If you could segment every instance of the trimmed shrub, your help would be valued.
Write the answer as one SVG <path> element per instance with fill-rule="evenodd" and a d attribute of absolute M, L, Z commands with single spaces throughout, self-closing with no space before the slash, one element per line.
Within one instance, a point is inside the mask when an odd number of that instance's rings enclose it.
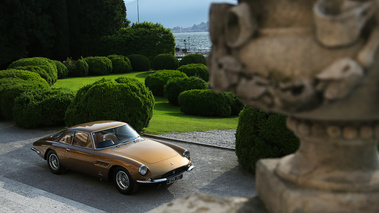
<path fill-rule="evenodd" d="M 65 64 L 68 69 L 68 76 L 71 77 L 83 77 L 88 75 L 88 73 L 89 67 L 87 63 L 84 59 L 80 59 L 76 61 L 73 60 L 69 58 L 67 58 L 63 63 Z"/>
<path fill-rule="evenodd" d="M 58 77 L 58 73 L 56 65 L 50 59 L 41 57 L 34 57 L 32 58 L 26 58 L 15 61 L 9 65 L 8 69 L 17 69 L 26 70 L 38 73 L 43 78 L 51 85 L 52 85 L 56 82 Z"/>
<path fill-rule="evenodd" d="M 150 70 L 150 63 L 149 59 L 145 56 L 140 54 L 132 54 L 127 56 L 129 59 L 131 63 L 133 71 L 146 71 Z"/>
<path fill-rule="evenodd" d="M 202 64 L 207 65 L 207 60 L 204 55 L 198 54 L 190 54 L 185 56 L 180 60 L 179 65 L 180 66 L 181 66 L 189 64 Z"/>
<path fill-rule="evenodd" d="M 181 92 L 193 89 L 206 89 L 207 87 L 207 83 L 203 80 L 200 78 L 192 76 L 193 77 L 174 78 L 170 79 L 164 87 L 164 94 L 165 96 L 168 100 L 170 104 L 175 105 L 179 105 L 178 101 L 178 97 Z"/>
<path fill-rule="evenodd" d="M 71 90 L 64 88 L 53 88 L 51 89 L 28 91 L 23 93 L 18 97 L 14 100 L 13 117 L 16 125 L 21 127 L 28 128 L 34 128 L 42 126 L 49 126 L 64 125 L 64 116 L 67 108 L 74 98 L 74 94 Z"/>
<path fill-rule="evenodd" d="M 236 133 L 236 154 L 240 165 L 249 171 L 255 172 L 256 168 L 256 163 L 259 159 L 266 158 L 278 158 L 295 152 L 299 146 L 299 140 L 286 126 L 286 117 L 287 116 L 275 113 L 268 113 L 255 108 L 246 106 L 240 113 L 238 125 Z"/>
<path fill-rule="evenodd" d="M 107 75 L 111 73 L 112 71 L 112 61 L 106 57 L 101 56 L 98 56 L 94 57 L 88 57 L 84 58 L 88 65 L 89 66 L 88 75 L 96 76 L 97 75 Z"/>
<path fill-rule="evenodd" d="M 117 120 L 127 122 L 135 129 L 139 131 L 148 126 L 150 120 L 153 114 L 154 98 L 151 92 L 141 83 L 138 80 L 122 77 L 115 80 L 109 80 L 103 79 L 83 87 L 78 91 L 73 101 L 68 108 L 65 115 L 65 121 L 66 125 L 70 126 L 81 123 L 100 120 Z"/>
<path fill-rule="evenodd" d="M 18 78 L 24 80 L 34 81 L 42 84 L 46 84 L 47 86 L 47 82 L 38 74 L 37 73 L 24 70 L 12 69 L 9 69 L 5 70 L 1 70 L 0 73 L 0 79 L 7 78 Z"/>
<path fill-rule="evenodd" d="M 209 81 L 209 75 L 207 66 L 203 64 L 187 64 L 189 65 L 184 65 L 179 67 L 178 70 L 187 74 L 187 76 L 197 76 L 201 78 L 205 81 Z"/>
<path fill-rule="evenodd" d="M 164 70 L 162 69 L 174 70 L 178 69 L 179 62 L 177 58 L 174 55 L 170 54 L 158 54 L 160 55 L 155 56 L 152 61 L 152 66 L 153 70 Z"/>
<path fill-rule="evenodd" d="M 128 73 L 133 71 L 132 68 L 131 62 L 130 61 L 126 56 L 118 55 L 108 55 L 110 56 L 106 56 L 112 61 L 112 66 L 113 68 L 112 73 Z"/>
<path fill-rule="evenodd" d="M 216 93 L 210 89 L 201 90 L 197 89 L 193 89 L 195 90 L 190 90 L 180 93 L 179 98 L 179 104 L 183 113 L 190 115 L 194 115 L 210 117 L 226 117 L 231 116 L 231 106 L 230 99 L 226 93 Z"/>
<path fill-rule="evenodd" d="M 161 70 L 148 75 L 145 79 L 145 85 L 152 91 L 155 96 L 159 96 L 163 97 L 164 95 L 164 87 L 170 79 L 178 77 L 186 77 L 188 76 L 184 73 L 176 70 Z"/>
<path fill-rule="evenodd" d="M 244 107 L 244 105 L 240 99 L 232 93 L 230 92 L 225 92 L 226 95 L 229 99 L 231 106 L 231 116 L 238 116 L 241 111 Z"/>
<path fill-rule="evenodd" d="M 14 100 L 22 94 L 23 92 L 37 90 L 46 89 L 51 88 L 44 79 L 34 80 L 35 76 L 29 79 L 9 77 L 3 78 L 0 79 L 0 118 L 3 118 L 11 120 L 13 115 Z M 21 72 L 26 72 L 25 70 Z"/>
<path fill-rule="evenodd" d="M 61 62 L 56 60 L 52 60 L 52 61 L 56 66 L 58 73 L 58 79 L 66 78 L 68 75 L 68 68 Z"/>

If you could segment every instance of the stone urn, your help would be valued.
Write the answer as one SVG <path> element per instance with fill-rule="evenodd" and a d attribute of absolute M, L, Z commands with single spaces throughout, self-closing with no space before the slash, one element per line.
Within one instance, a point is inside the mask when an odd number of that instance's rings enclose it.
<path fill-rule="evenodd" d="M 211 87 L 217 91 L 231 91 L 247 104 L 266 110 L 288 115 L 287 126 L 300 138 L 301 144 L 297 152 L 281 159 L 261 160 L 257 167 L 257 192 L 270 212 L 379 212 L 379 159 L 377 150 L 379 133 L 379 0 L 240 0 L 238 5 L 222 4 L 212 4 L 210 12 L 210 36 L 213 44 L 211 54 L 208 59 Z"/>

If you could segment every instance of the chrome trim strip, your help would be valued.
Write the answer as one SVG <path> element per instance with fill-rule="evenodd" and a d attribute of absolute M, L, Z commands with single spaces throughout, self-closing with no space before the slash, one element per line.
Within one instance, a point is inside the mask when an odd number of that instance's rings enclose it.
<path fill-rule="evenodd" d="M 167 180 L 167 178 L 160 178 L 162 179 L 149 180 L 151 181 L 147 180 L 145 181 L 141 180 L 137 180 L 138 183 L 155 183 L 166 182 Z"/>
<path fill-rule="evenodd" d="M 187 172 L 189 172 L 193 170 L 194 168 L 194 166 L 192 164 L 187 170 Z"/>
<path fill-rule="evenodd" d="M 41 152 L 33 147 L 30 149 L 32 150 L 38 154 L 42 153 Z"/>

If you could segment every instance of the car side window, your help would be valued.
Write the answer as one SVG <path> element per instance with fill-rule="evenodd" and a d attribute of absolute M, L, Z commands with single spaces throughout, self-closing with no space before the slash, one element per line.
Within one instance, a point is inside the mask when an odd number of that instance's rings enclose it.
<path fill-rule="evenodd" d="M 76 132 L 73 143 L 72 144 L 76 146 L 92 148 L 92 144 L 88 133 L 82 132 Z"/>
<path fill-rule="evenodd" d="M 62 137 L 59 141 L 63 143 L 66 143 L 71 144 L 74 133 L 75 132 L 71 132 L 69 133 L 68 133 Z"/>

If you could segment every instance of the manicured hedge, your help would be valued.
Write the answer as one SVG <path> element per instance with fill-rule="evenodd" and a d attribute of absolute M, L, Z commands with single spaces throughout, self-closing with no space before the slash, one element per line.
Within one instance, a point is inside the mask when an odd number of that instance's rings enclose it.
<path fill-rule="evenodd" d="M 112 61 L 112 66 L 113 68 L 112 73 L 128 73 L 133 71 L 132 68 L 130 60 L 125 56 L 119 55 L 108 55 L 110 56 L 106 56 Z"/>
<path fill-rule="evenodd" d="M 179 67 L 178 70 L 183 72 L 187 74 L 187 76 L 197 76 L 201 78 L 205 81 L 209 81 L 209 75 L 207 66 L 203 64 L 187 64 L 189 65 L 184 65 Z"/>
<path fill-rule="evenodd" d="M 12 69 L 8 69 L 6 70 L 1 70 L 0 73 L 0 79 L 7 78 L 18 78 L 24 80 L 34 81 L 39 83 L 47 85 L 45 80 L 38 74 L 37 73 L 24 70 Z"/>
<path fill-rule="evenodd" d="M 21 95 L 24 91 L 31 91 L 51 88 L 44 79 L 39 79 L 35 76 L 39 74 L 34 75 L 34 76 L 29 73 L 32 77 L 30 79 L 26 79 L 24 75 L 22 78 L 14 77 L 6 77 L 0 79 L 0 118 L 3 118 L 11 120 L 13 115 L 14 100 Z M 26 72 L 25 70 L 21 72 Z"/>
<path fill-rule="evenodd" d="M 65 121 L 66 125 L 70 126 L 81 123 L 99 120 L 117 120 L 127 122 L 134 128 L 139 131 L 148 126 L 150 120 L 153 114 L 154 98 L 151 92 L 141 83 L 137 80 L 122 77 L 115 80 L 109 80 L 103 79 L 89 85 L 82 87 L 77 93 L 74 100 L 67 109 L 65 116 Z"/>
<path fill-rule="evenodd" d="M 191 54 L 184 56 L 180 62 L 179 61 L 179 66 L 181 66 L 189 64 L 198 64 L 198 63 L 202 64 L 207 65 L 207 60 L 204 55 L 198 54 Z"/>
<path fill-rule="evenodd" d="M 155 96 L 159 96 L 163 97 L 164 95 L 164 87 L 168 81 L 169 79 L 179 77 L 186 77 L 188 76 L 184 73 L 176 70 L 161 70 L 148 75 L 145 79 L 145 85 L 152 91 Z"/>
<path fill-rule="evenodd" d="M 150 63 L 149 59 L 145 56 L 140 54 L 132 54 L 127 56 L 129 59 L 131 63 L 133 71 L 135 72 L 138 71 L 146 71 L 150 70 Z"/>
<path fill-rule="evenodd" d="M 56 82 L 58 77 L 58 73 L 57 68 L 54 62 L 47 58 L 39 57 L 34 57 L 32 58 L 26 58 L 15 61 L 9 65 L 8 69 L 15 69 L 26 70 L 38 73 L 41 77 L 45 79 L 50 85 L 52 85 Z"/>
<path fill-rule="evenodd" d="M 52 60 L 52 61 L 56 66 L 58 74 L 58 79 L 66 78 L 68 75 L 68 68 L 61 62 L 56 60 Z"/>
<path fill-rule="evenodd" d="M 80 59 L 76 61 L 73 60 L 69 58 L 67 58 L 63 63 L 68 69 L 68 76 L 71 77 L 83 77 L 88 75 L 89 68 L 88 64 L 84 59 Z"/>
<path fill-rule="evenodd" d="M 160 54 L 156 56 L 155 56 L 152 61 L 152 66 L 153 70 L 161 70 L 165 69 L 170 70 L 174 70 L 178 69 L 179 63 L 178 59 L 173 55 L 171 54 Z"/>
<path fill-rule="evenodd" d="M 112 67 L 112 62 L 109 58 L 101 56 L 96 56 L 94 57 L 88 57 L 84 58 L 88 65 L 89 66 L 88 75 L 96 76 L 101 75 L 106 75 L 111 74 L 113 68 Z"/>
<path fill-rule="evenodd" d="M 23 93 L 15 99 L 13 111 L 13 117 L 16 124 L 18 126 L 26 128 L 34 128 L 44 126 L 49 126 L 64 125 L 64 116 L 67 108 L 74 98 L 74 94 L 71 90 L 64 88 L 51 88 L 53 89 L 38 90 L 28 91 Z"/>
<path fill-rule="evenodd" d="M 190 90 L 182 92 L 179 96 L 179 104 L 183 113 L 190 115 L 194 115 L 210 117 L 228 117 L 232 115 L 232 104 L 231 100 L 230 93 L 216 93 L 210 89 L 201 90 L 197 89 L 193 89 L 195 90 Z"/>
<path fill-rule="evenodd" d="M 193 89 L 206 89 L 207 87 L 207 83 L 203 80 L 200 78 L 192 76 L 193 77 L 174 78 L 170 79 L 164 87 L 164 94 L 165 96 L 168 100 L 170 104 L 175 105 L 179 105 L 178 101 L 178 97 L 181 92 Z"/>
<path fill-rule="evenodd" d="M 286 126 L 286 116 L 284 115 L 273 113 L 268 113 L 255 108 L 246 106 L 240 113 L 236 136 L 236 152 L 239 164 L 249 171 L 255 172 L 256 168 L 256 163 L 259 159 L 266 158 L 278 158 L 293 153 L 298 149 L 299 141 L 297 137 Z"/>

